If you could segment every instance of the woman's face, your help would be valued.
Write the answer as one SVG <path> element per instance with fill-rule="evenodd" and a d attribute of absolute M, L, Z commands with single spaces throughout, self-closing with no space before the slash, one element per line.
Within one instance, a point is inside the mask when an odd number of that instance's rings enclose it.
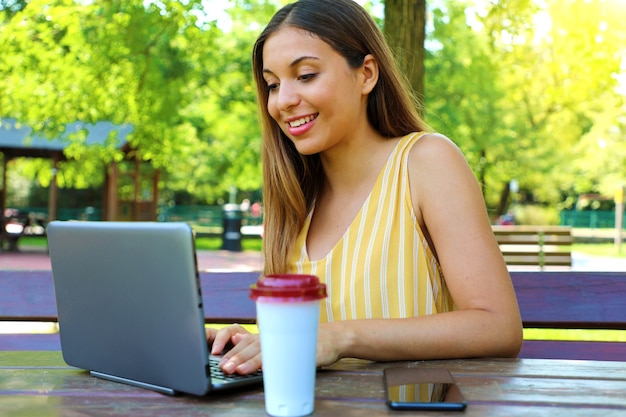
<path fill-rule="evenodd" d="M 266 40 L 263 50 L 263 73 L 268 89 L 268 112 L 284 132 L 293 142 L 300 153 L 307 155 L 322 152 L 348 140 L 359 131 L 360 124 L 367 123 L 366 108 L 366 98 L 369 91 L 364 89 L 363 70 L 350 68 L 345 58 L 333 49 L 330 45 L 308 32 L 291 27 L 284 27 L 273 34 Z"/>

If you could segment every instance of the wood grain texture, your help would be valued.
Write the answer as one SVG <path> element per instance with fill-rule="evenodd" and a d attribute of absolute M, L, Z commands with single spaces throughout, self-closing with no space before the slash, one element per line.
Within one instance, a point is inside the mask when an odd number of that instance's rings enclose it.
<path fill-rule="evenodd" d="M 315 416 L 383 416 L 400 415 L 386 408 L 381 372 L 387 367 L 436 367 L 450 370 L 469 404 L 463 416 L 623 416 L 626 412 L 626 362 L 612 362 L 518 359 L 472 359 L 466 360 L 379 363 L 355 360 L 343 360 L 317 373 Z M 262 387 L 228 393 L 210 394 L 204 397 L 182 396 L 172 397 L 91 377 L 86 372 L 64 365 L 59 352 L 0 352 L 0 411 L 7 415 L 35 415 L 43 417 L 63 415 L 100 416 L 265 416 Z M 453 413 L 437 413 L 438 416 L 459 416 Z M 405 412 L 401 415 L 420 415 Z"/>

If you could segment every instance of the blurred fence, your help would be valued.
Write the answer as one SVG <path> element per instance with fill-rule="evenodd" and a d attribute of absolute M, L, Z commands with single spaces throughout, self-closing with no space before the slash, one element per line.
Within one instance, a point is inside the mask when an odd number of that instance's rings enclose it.
<path fill-rule="evenodd" d="M 182 221 L 206 227 L 222 227 L 223 218 L 224 214 L 223 210 L 223 206 L 215 205 L 187 205 L 185 206 L 159 207 L 158 214 L 158 221 L 170 222 L 177 221 Z M 241 211 L 240 216 L 243 224 L 252 226 L 261 225 L 263 221 L 262 216 L 254 216 L 248 211 Z"/>
<path fill-rule="evenodd" d="M 560 225 L 569 226 L 576 228 L 589 228 L 593 229 L 600 228 L 615 228 L 615 211 L 610 211 L 590 210 L 586 211 L 574 210 L 565 210 L 560 212 Z M 626 213 L 625 215 L 622 224 L 626 225 Z"/>
<path fill-rule="evenodd" d="M 223 206 L 215 205 L 187 205 L 185 206 L 161 206 L 158 210 L 157 221 L 168 222 L 181 221 L 205 227 L 222 227 L 223 217 Z M 82 220 L 97 221 L 102 220 L 103 216 L 102 210 L 94 207 L 88 207 L 84 208 L 61 208 L 57 209 L 57 220 Z M 253 226 L 262 225 L 262 216 L 254 216 L 248 211 L 244 211 L 240 213 L 242 224 Z M 21 207 L 13 209 L 22 213 L 32 213 L 47 219 L 48 207 Z"/>
<path fill-rule="evenodd" d="M 102 210 L 94 207 L 87 207 L 83 208 L 57 208 L 57 220 L 84 220 L 95 221 L 102 220 Z M 6 211 L 15 211 L 25 215 L 34 215 L 46 219 L 48 218 L 48 207 L 20 207 L 18 208 L 10 208 Z"/>
<path fill-rule="evenodd" d="M 158 211 L 158 221 L 168 222 L 181 221 L 189 223 L 196 232 L 198 236 L 221 236 L 224 229 L 224 206 L 194 205 L 182 206 L 160 207 Z M 241 234 L 245 237 L 261 237 L 263 232 L 262 226 L 263 220 L 262 215 L 254 215 L 249 211 L 237 211 L 239 212 L 229 214 L 231 222 L 235 220 L 235 224 L 240 225 Z M 233 219 L 234 215 L 238 220 Z"/>
<path fill-rule="evenodd" d="M 181 221 L 190 223 L 197 230 L 215 234 L 220 233 L 223 226 L 223 206 L 215 205 L 185 205 L 183 206 L 163 206 L 159 207 L 157 220 L 165 222 Z M 569 226 L 576 228 L 615 228 L 615 211 L 609 211 L 591 210 L 587 211 L 573 210 L 565 210 L 560 212 L 560 225 Z M 57 220 L 102 220 L 102 210 L 94 207 L 87 207 L 78 209 L 58 208 L 57 213 Z M 244 211 L 240 213 L 242 227 L 252 228 L 261 226 L 263 222 L 262 214 L 254 216 L 250 211 Z M 23 213 L 36 213 L 47 217 L 47 208 L 37 207 L 22 207 L 17 210 Z M 622 224 L 626 225 L 626 213 Z"/>

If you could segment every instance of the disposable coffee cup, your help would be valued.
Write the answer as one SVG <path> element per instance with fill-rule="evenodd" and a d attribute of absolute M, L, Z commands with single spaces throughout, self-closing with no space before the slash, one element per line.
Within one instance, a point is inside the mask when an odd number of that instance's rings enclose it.
<path fill-rule="evenodd" d="M 296 274 L 263 275 L 250 289 L 250 298 L 256 301 L 257 319 L 260 336 L 266 414 L 277 417 L 291 417 L 304 416 L 313 413 L 315 392 L 317 336 L 320 311 L 320 300 L 326 297 L 326 287 L 316 276 Z"/>

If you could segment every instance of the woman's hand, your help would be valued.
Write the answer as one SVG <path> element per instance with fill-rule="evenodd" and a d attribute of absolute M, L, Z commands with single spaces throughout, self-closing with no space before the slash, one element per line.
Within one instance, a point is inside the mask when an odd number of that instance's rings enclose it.
<path fill-rule="evenodd" d="M 220 366 L 225 373 L 230 374 L 236 373 L 241 374 L 250 374 L 260 369 L 262 365 L 261 356 L 260 339 L 258 334 L 252 334 L 237 323 L 219 330 L 208 328 L 206 332 L 212 355 L 223 355 Z M 316 367 L 329 366 L 341 358 L 339 348 L 342 343 L 336 338 L 341 336 L 343 330 L 338 328 L 342 326 L 336 322 L 332 324 L 320 324 L 318 335 L 316 362 Z"/>
<path fill-rule="evenodd" d="M 340 322 L 333 323 L 320 323 L 319 325 L 317 346 L 316 361 L 316 366 L 319 367 L 327 366 L 331 365 L 342 358 L 340 351 L 340 347 L 345 338 L 341 331 L 342 323 Z"/>
<path fill-rule="evenodd" d="M 219 365 L 226 374 L 249 374 L 254 372 L 261 368 L 261 354 L 259 336 L 251 333 L 238 324 L 234 324 L 219 330 L 209 328 L 206 331 L 208 344 L 211 348 L 211 355 L 223 355 Z M 231 345 L 232 349 L 228 349 Z"/>

